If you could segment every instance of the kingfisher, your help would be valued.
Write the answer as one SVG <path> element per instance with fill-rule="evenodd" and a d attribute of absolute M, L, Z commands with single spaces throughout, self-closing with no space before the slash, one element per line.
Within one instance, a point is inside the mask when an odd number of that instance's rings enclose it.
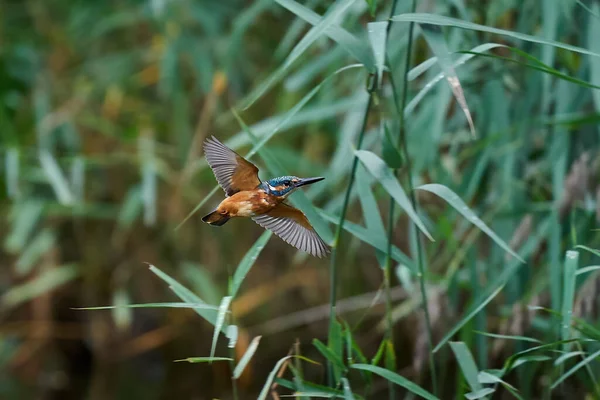
<path fill-rule="evenodd" d="M 270 230 L 286 242 L 298 249 L 320 258 L 326 255 L 329 251 L 329 247 L 316 232 L 304 214 L 298 209 L 286 203 L 286 198 L 298 188 L 321 181 L 324 177 L 300 178 L 293 176 L 283 176 L 271 179 L 263 182 L 259 179 L 257 167 L 212 136 L 204 142 L 205 157 L 219 184 L 225 192 L 226 197 L 215 210 L 201 219 L 206 223 L 220 227 L 233 217 L 249 217 L 264 228 Z"/>

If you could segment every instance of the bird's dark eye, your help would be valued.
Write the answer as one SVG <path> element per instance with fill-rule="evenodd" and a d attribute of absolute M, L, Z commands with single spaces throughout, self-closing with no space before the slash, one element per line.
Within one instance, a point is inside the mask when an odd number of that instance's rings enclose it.
<path fill-rule="evenodd" d="M 288 180 L 286 180 L 282 183 L 284 183 L 284 185 L 289 186 L 291 182 Z"/>

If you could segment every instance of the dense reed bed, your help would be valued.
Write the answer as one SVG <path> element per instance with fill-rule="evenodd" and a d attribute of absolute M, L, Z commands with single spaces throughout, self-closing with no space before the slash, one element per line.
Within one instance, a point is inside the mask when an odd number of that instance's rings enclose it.
<path fill-rule="evenodd" d="M 3 214 L 0 280 L 0 398 L 87 399 L 133 398 L 262 399 L 291 395 L 302 398 L 388 399 L 503 399 L 600 398 L 598 299 L 600 291 L 600 3 L 596 1 L 345 0 L 169 1 L 25 1 L 0 3 L 0 182 Z M 326 181 L 290 196 L 333 250 L 326 260 L 300 253 L 249 220 L 235 220 L 218 229 L 199 220 L 223 195 L 202 155 L 201 143 L 212 134 L 259 166 L 262 179 L 281 175 L 324 176 Z"/>

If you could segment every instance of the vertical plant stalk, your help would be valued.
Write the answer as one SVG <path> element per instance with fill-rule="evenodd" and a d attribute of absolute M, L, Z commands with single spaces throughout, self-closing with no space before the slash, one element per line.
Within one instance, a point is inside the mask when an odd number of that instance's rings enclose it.
<path fill-rule="evenodd" d="M 390 195 L 390 201 L 388 217 L 387 241 L 387 245 L 384 269 L 385 312 L 386 324 L 386 330 L 385 334 L 386 340 L 390 342 L 390 347 L 395 351 L 393 335 L 392 305 L 391 292 L 392 258 L 391 256 L 394 227 L 395 199 Z M 388 390 L 390 400 L 396 399 L 395 384 L 388 380 Z M 389 19 L 395 14 L 397 6 L 397 0 L 393 0 L 389 15 Z M 386 33 L 385 37 L 387 41 L 393 22 L 390 20 L 386 28 Z M 407 58 L 410 58 L 412 38 L 409 38 L 409 46 L 407 49 L 408 53 Z M 387 51 L 387 42 L 386 45 L 385 54 L 388 66 L 391 68 Z M 396 100 L 395 89 L 392 83 L 392 90 L 394 93 L 394 98 L 397 109 L 399 105 Z M 402 129 L 403 118 L 400 116 L 400 126 Z M 381 82 L 378 82 L 378 86 L 381 87 Z M 413 1 L 413 14 L 415 5 Z M 404 109 L 404 102 L 401 109 Z M 412 24 L 411 26 L 411 35 L 412 33 Z M 397 169 L 395 173 L 397 177 Z M 393 360 L 396 360 L 394 355 Z"/>
<path fill-rule="evenodd" d="M 346 190 L 338 224 L 335 233 L 333 246 L 331 250 L 330 263 L 330 303 L 329 340 L 332 334 L 336 316 L 337 286 L 337 251 L 340 244 L 345 219 L 352 189 L 358 164 L 358 157 L 354 154 L 350 175 L 350 179 Z M 369 114 L 372 106 L 373 100 L 372 94 L 370 92 L 368 101 L 366 105 L 361 128 L 356 144 L 356 149 L 361 149 L 363 141 Z M 330 386 L 334 386 L 333 368 L 332 364 L 328 360 L 328 382 Z"/>
<path fill-rule="evenodd" d="M 413 208 L 418 211 L 418 204 L 415 193 L 410 160 L 407 146 L 404 110 L 406 106 L 408 95 L 408 74 L 411 63 L 412 49 L 414 30 L 414 24 L 412 21 L 409 26 L 409 30 L 403 78 L 402 95 L 398 100 L 396 87 L 393 76 L 390 72 L 389 76 L 395 105 L 399 120 L 399 133 L 398 137 L 407 172 L 410 197 Z M 423 260 L 424 255 L 424 251 L 421 240 L 420 230 L 415 228 L 417 239 L 416 243 L 417 251 L 417 261 L 419 273 L 419 284 L 422 301 L 425 320 L 427 328 L 427 338 L 429 350 L 429 363 L 430 367 L 433 393 L 437 396 L 437 384 L 435 362 L 433 352 L 433 344 L 431 322 L 429 313 L 427 293 L 425 286 L 425 276 Z M 395 203 L 393 199 L 390 199 L 389 215 L 388 220 L 388 245 L 386 257 L 386 269 L 385 276 L 389 281 L 391 274 L 391 253 L 394 222 Z M 416 9 L 416 0 L 412 0 L 411 12 L 414 13 Z M 386 303 L 389 301 L 388 307 L 391 307 L 391 300 L 389 300 L 389 294 L 386 293 Z M 391 332 L 391 316 L 388 315 L 388 325 Z M 388 285 L 390 284 L 388 280 L 386 283 L 386 292 L 389 292 Z M 388 32 L 391 27 L 392 21 L 388 26 Z"/>
<path fill-rule="evenodd" d="M 230 355 L 231 361 L 229 361 L 230 365 L 231 374 L 232 392 L 233 400 L 239 400 L 238 393 L 237 381 L 234 377 L 233 372 L 235 369 L 235 359 L 236 355 L 235 351 L 235 347 L 231 348 L 230 349 Z"/>

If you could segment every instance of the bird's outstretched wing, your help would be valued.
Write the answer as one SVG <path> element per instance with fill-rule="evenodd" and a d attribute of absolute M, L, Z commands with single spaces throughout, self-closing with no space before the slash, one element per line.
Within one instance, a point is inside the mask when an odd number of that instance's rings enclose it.
<path fill-rule="evenodd" d="M 304 214 L 299 210 L 285 203 L 281 203 L 268 213 L 253 217 L 253 220 L 264 228 L 270 230 L 286 242 L 291 245 L 314 256 L 321 258 L 329 252 L 328 246 L 319 236 L 313 228 Z"/>
<path fill-rule="evenodd" d="M 204 142 L 205 157 L 215 176 L 219 184 L 226 193 L 228 197 L 240 191 L 255 189 L 261 182 L 258 176 L 258 168 L 235 152 L 227 147 L 213 136 Z"/>

